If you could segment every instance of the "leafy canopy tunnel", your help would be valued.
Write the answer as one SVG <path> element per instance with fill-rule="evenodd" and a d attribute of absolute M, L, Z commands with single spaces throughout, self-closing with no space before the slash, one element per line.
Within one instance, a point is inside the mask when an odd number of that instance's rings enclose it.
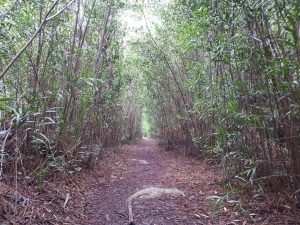
<path fill-rule="evenodd" d="M 252 187 L 266 186 L 273 189 L 287 187 L 293 190 L 299 189 L 300 181 L 299 73 L 300 53 L 299 22 L 300 11 L 298 2 L 237 0 L 217 1 L 198 0 L 146 1 L 139 3 L 135 1 L 62 0 L 6 1 L 0 2 L 0 23 L 1 115 L 1 143 L 0 178 L 14 167 L 15 178 L 26 171 L 38 171 L 39 180 L 50 173 L 64 170 L 75 172 L 87 167 L 93 167 L 111 146 L 139 140 L 143 135 L 156 138 L 168 150 L 182 149 L 186 154 L 213 159 L 218 163 L 222 161 L 229 176 L 236 177 Z"/>
<path fill-rule="evenodd" d="M 129 50 L 128 59 L 131 63 L 127 68 L 139 77 L 139 90 L 140 105 L 143 109 L 144 127 L 145 132 L 158 139 L 167 150 L 184 149 L 185 154 L 197 155 L 203 158 L 212 158 L 218 162 L 223 162 L 228 175 L 258 189 L 262 186 L 275 190 L 279 188 L 289 188 L 293 191 L 299 189 L 300 179 L 299 95 L 299 78 L 300 48 L 299 29 L 300 7 L 298 2 L 264 1 L 193 1 L 178 0 L 158 3 L 150 2 L 137 10 L 143 25 L 135 31 L 139 34 L 134 36 L 127 42 Z"/>

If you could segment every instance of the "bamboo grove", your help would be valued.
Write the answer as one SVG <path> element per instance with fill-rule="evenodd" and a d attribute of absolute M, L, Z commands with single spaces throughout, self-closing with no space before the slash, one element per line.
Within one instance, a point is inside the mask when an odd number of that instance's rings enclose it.
<path fill-rule="evenodd" d="M 143 94 L 146 104 L 146 114 L 152 126 L 152 133 L 158 137 L 166 148 L 171 150 L 178 146 L 185 147 L 186 154 L 194 154 L 206 159 L 208 163 L 221 163 L 230 177 L 258 190 L 263 186 L 272 190 L 280 188 L 290 188 L 294 191 L 300 187 L 300 164 L 299 89 L 299 54 L 300 50 L 299 33 L 300 6 L 297 1 L 276 1 L 228 0 L 222 1 L 214 0 L 204 1 L 177 0 L 164 9 L 158 9 L 163 24 L 158 24 L 155 33 L 148 27 L 143 41 L 137 41 L 132 43 L 135 54 L 139 59 L 137 65 L 142 73 Z"/>
<path fill-rule="evenodd" d="M 111 147 L 121 143 L 134 140 L 140 136 L 139 113 L 134 102 L 129 97 L 133 92 L 130 75 L 122 72 L 122 38 L 123 34 L 117 16 L 124 4 L 116 1 L 85 1 L 79 0 L 61 1 L 57 0 L 53 1 L 44 0 L 30 1 L 0 1 L 1 11 L 0 47 L 1 89 L 1 164 L 0 171 L 1 179 L 9 180 L 14 179 L 17 184 L 18 176 L 41 181 L 50 173 L 60 171 L 71 173 L 95 166 L 97 161 Z M 12 175 L 9 171 L 16 171 Z"/>
<path fill-rule="evenodd" d="M 0 0 L 0 19 L 1 119 L 1 150 L 0 171 L 1 179 L 17 179 L 19 174 L 28 175 L 28 171 L 34 171 L 30 176 L 43 176 L 52 171 L 76 171 L 96 165 L 96 160 L 106 153 L 110 154 L 110 147 L 139 139 L 142 134 L 142 124 L 147 124 L 147 134 L 157 138 L 167 150 L 184 149 L 186 155 L 195 155 L 211 163 L 222 164 L 229 177 L 257 189 L 263 186 L 270 189 L 285 188 L 295 191 L 300 188 L 300 126 L 299 122 L 300 86 L 299 74 L 300 58 L 300 7 L 298 1 L 262 0 L 174 0 L 162 5 L 159 1 L 145 1 L 159 19 L 155 27 L 142 5 L 136 2 L 130 5 L 120 1 L 51 0 L 13 1 Z M 134 31 L 140 35 L 125 39 L 127 30 L 121 27 L 120 15 L 126 7 L 133 7 L 140 15 L 139 19 L 145 21 L 144 28 Z M 16 173 L 10 177 L 6 174 L 13 169 Z"/>

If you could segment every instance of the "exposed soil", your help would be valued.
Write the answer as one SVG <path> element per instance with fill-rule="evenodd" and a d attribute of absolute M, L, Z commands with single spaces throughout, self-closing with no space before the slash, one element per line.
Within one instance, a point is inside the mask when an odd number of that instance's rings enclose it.
<path fill-rule="evenodd" d="M 43 186 L 43 192 L 38 192 L 38 186 L 30 186 L 21 185 L 18 191 L 30 199 L 30 204 L 23 209 L 20 205 L 15 209 L 18 213 L 14 215 L 6 210 L 7 206 L 0 202 L 0 222 L 6 222 L 3 224 L 70 224 L 93 225 L 128 225 L 128 210 L 126 200 L 133 194 L 142 189 L 150 187 L 177 188 L 185 193 L 185 197 L 162 196 L 158 198 L 138 200 L 133 202 L 133 217 L 136 225 L 189 225 L 214 224 L 233 225 L 260 224 L 264 225 L 287 224 L 300 224 L 299 220 L 300 211 L 279 196 L 265 196 L 257 200 L 246 195 L 237 196 L 236 199 L 231 195 L 227 200 L 239 200 L 242 204 L 221 202 L 214 207 L 208 204 L 207 196 L 223 196 L 230 192 L 225 187 L 224 177 L 219 166 L 209 166 L 195 158 L 181 156 L 173 152 L 167 152 L 163 150 L 151 139 L 144 139 L 135 145 L 125 145 L 117 149 L 112 149 L 101 162 L 96 170 L 83 171 L 71 177 L 66 175 L 48 180 Z M 0 184 L 0 191 L 3 193 L 10 188 Z"/>
<path fill-rule="evenodd" d="M 168 224 L 172 225 L 179 224 L 201 224 L 195 213 L 199 214 L 204 213 L 208 210 L 199 200 L 199 195 L 205 195 L 201 192 L 206 191 L 197 186 L 200 184 L 195 180 L 191 180 L 189 174 L 193 174 L 196 168 L 193 161 L 181 158 L 182 159 L 175 158 L 165 154 L 156 146 L 154 141 L 150 139 L 144 139 L 140 144 L 132 146 L 125 146 L 123 149 L 124 171 L 118 171 L 112 175 L 112 181 L 98 188 L 88 195 L 89 203 L 86 207 L 86 212 L 88 219 L 81 224 L 104 224 L 119 225 L 128 223 L 128 211 L 126 202 L 127 198 L 139 190 L 149 187 L 177 188 L 185 192 L 188 197 L 184 198 L 177 198 L 166 196 L 156 199 L 151 199 L 140 201 L 136 201 L 133 205 L 133 213 L 136 224 Z M 213 189 L 217 192 L 219 188 L 210 185 L 215 183 L 215 175 L 201 167 L 197 167 L 197 173 L 205 172 L 206 176 L 202 178 L 208 189 Z M 180 174 L 178 168 L 178 163 L 188 169 L 188 174 Z"/>
<path fill-rule="evenodd" d="M 256 214 L 242 215 L 237 212 L 237 205 L 222 205 L 214 212 L 211 205 L 207 204 L 206 196 L 221 195 L 227 191 L 220 189 L 219 183 L 223 176 L 219 167 L 207 167 L 197 159 L 184 157 L 170 152 L 165 152 L 158 147 L 153 139 L 143 139 L 138 145 L 125 145 L 115 158 L 114 170 L 110 176 L 109 182 L 104 182 L 95 186 L 87 193 L 85 211 L 86 219 L 80 224 L 109 225 L 121 225 L 128 224 L 128 212 L 126 199 L 137 191 L 148 187 L 177 188 L 185 193 L 186 197 L 176 197 L 164 196 L 159 198 L 135 201 L 133 205 L 133 216 L 136 224 L 166 225 L 221 224 L 296 224 L 297 222 L 293 219 L 295 212 L 293 214 L 288 207 L 280 215 L 276 215 L 276 209 L 272 210 L 265 210 Z"/>

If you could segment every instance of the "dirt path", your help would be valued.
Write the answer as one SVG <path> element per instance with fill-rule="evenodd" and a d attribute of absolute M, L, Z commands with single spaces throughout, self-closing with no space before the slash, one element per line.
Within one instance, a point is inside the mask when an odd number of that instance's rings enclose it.
<path fill-rule="evenodd" d="M 128 224 L 128 210 L 126 201 L 129 196 L 142 189 L 148 187 L 177 188 L 185 193 L 186 197 L 176 197 L 164 196 L 159 198 L 135 201 L 133 205 L 133 214 L 134 220 L 137 225 L 185 225 L 216 224 L 226 225 L 265 224 L 289 224 L 290 219 L 289 212 L 285 212 L 281 211 L 280 217 L 277 216 L 277 209 L 266 211 L 263 207 L 259 209 L 259 202 L 254 202 L 258 209 L 256 213 L 252 215 L 253 219 L 249 219 L 249 213 L 246 208 L 237 213 L 238 207 L 221 205 L 217 211 L 213 212 L 211 206 L 207 205 L 205 200 L 207 196 L 222 196 L 227 191 L 219 186 L 222 176 L 217 167 L 208 167 L 196 159 L 179 156 L 171 152 L 166 152 L 160 149 L 152 139 L 143 139 L 139 144 L 123 146 L 116 154 L 114 159 L 106 166 L 111 168 L 109 177 L 95 177 L 94 185 L 86 193 L 84 210 L 85 220 L 80 224 L 85 225 L 89 224 L 94 225 L 123 225 Z M 243 215 L 241 212 L 248 213 Z"/>
<path fill-rule="evenodd" d="M 167 225 L 184 224 L 208 224 L 207 215 L 209 208 L 203 202 L 205 196 L 210 193 L 217 194 L 220 190 L 215 184 L 215 175 L 208 171 L 202 166 L 197 165 L 199 162 L 181 157 L 176 157 L 161 151 L 156 145 L 154 140 L 148 139 L 143 139 L 138 145 L 124 146 L 122 154 L 124 158 L 115 161 L 123 168 L 122 172 L 116 171 L 111 177 L 110 181 L 92 190 L 88 197 L 88 203 L 85 208 L 85 212 L 88 219 L 81 224 L 108 225 L 123 225 L 128 223 L 128 212 L 126 201 L 127 198 L 138 190 L 149 187 L 177 188 L 186 193 L 186 197 L 175 198 L 166 196 L 155 199 L 151 199 L 135 202 L 133 205 L 133 213 L 136 224 L 163 224 Z M 196 179 L 195 175 L 205 173 L 205 177 L 199 176 L 202 179 Z"/>
<path fill-rule="evenodd" d="M 66 173 L 60 174 L 43 184 L 43 191 L 39 190 L 39 186 L 26 184 L 20 185 L 19 192 L 30 199 L 30 203 L 25 207 L 17 206 L 18 213 L 14 214 L 12 204 L 0 197 L 0 225 L 2 220 L 6 224 L 37 224 L 104 225 L 128 225 L 128 210 L 126 200 L 133 194 L 142 189 L 150 187 L 171 188 L 177 188 L 185 193 L 185 197 L 178 197 L 162 196 L 158 198 L 133 201 L 133 217 L 136 225 L 199 225 L 203 224 L 238 225 L 269 225 L 300 224 L 300 211 L 290 202 L 279 193 L 266 193 L 255 198 L 244 193 L 249 190 L 240 186 L 231 186 L 222 180 L 222 167 L 207 165 L 201 161 L 194 158 L 184 157 L 172 152 L 166 152 L 156 145 L 155 141 L 150 139 L 143 139 L 139 144 L 123 146 L 117 150 L 106 150 L 107 155 L 96 164 L 98 169 L 84 170 L 71 176 Z M 206 201 L 207 196 L 222 196 L 226 200 L 237 200 L 241 203 L 221 202 L 215 211 Z M 11 188 L 3 183 L 0 187 L 0 193 L 4 193 Z"/>

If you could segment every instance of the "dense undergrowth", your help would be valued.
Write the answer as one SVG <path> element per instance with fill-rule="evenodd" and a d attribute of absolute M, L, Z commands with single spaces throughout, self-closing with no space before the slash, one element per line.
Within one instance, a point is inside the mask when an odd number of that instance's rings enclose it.
<path fill-rule="evenodd" d="M 1 123 L 0 182 L 13 183 L 16 190 L 19 179 L 28 179 L 32 182 L 41 183 L 50 175 L 62 172 L 71 173 L 95 166 L 104 153 L 109 155 L 111 147 L 140 139 L 142 126 L 146 134 L 158 138 L 168 151 L 184 147 L 186 155 L 196 155 L 210 163 L 222 164 L 228 175 L 252 190 L 268 189 L 272 191 L 287 188 L 291 194 L 299 193 L 300 183 L 300 127 L 299 122 L 300 86 L 299 82 L 300 48 L 300 7 L 298 1 L 257 1 L 249 0 L 203 1 L 174 0 L 164 4 L 153 1 L 147 2 L 147 7 L 135 2 L 128 5 L 121 1 L 48 0 L 14 1 L 0 0 L 0 91 Z M 139 14 L 140 28 L 123 29 L 121 15 L 128 8 Z"/>
<path fill-rule="evenodd" d="M 137 105 L 132 97 L 134 90 L 131 76 L 123 71 L 122 44 L 123 31 L 117 17 L 124 4 L 116 1 L 50 1 L 41 0 L 37 1 L 0 1 L 1 11 L 0 47 L 1 89 L 1 142 L 0 179 L 9 182 L 14 180 L 17 186 L 18 177 L 31 179 L 43 180 L 49 173 L 65 171 L 71 173 L 87 168 L 92 168 L 106 150 L 123 142 L 131 142 L 140 137 L 140 113 Z M 28 177 L 29 172 L 34 177 Z"/>
<path fill-rule="evenodd" d="M 157 15 L 161 20 L 154 28 L 150 25 L 152 21 L 144 14 L 147 24 L 143 40 L 138 39 L 132 43 L 132 50 L 135 54 L 136 66 L 142 74 L 142 83 L 146 112 L 152 128 L 152 134 L 160 139 L 162 144 L 170 150 L 178 146 L 185 146 L 186 154 L 194 154 L 207 159 L 212 163 L 222 163 L 229 176 L 243 182 L 250 187 L 264 187 L 273 191 L 286 187 L 292 193 L 299 189 L 300 181 L 300 171 L 299 102 L 299 50 L 299 20 L 300 12 L 299 3 L 282 1 L 254 1 L 250 0 L 238 1 L 192 1 L 178 0 L 170 3 L 164 8 L 155 8 Z"/>

